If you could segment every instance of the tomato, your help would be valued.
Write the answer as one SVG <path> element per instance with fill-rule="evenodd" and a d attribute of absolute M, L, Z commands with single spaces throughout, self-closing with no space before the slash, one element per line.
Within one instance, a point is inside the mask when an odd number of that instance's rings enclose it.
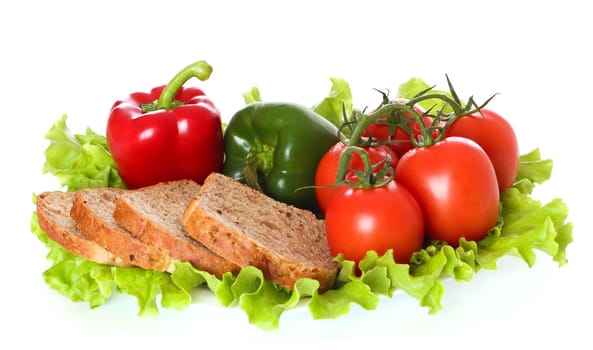
<path fill-rule="evenodd" d="M 424 233 L 424 227 L 422 213 L 418 203 L 406 188 L 394 181 L 391 181 L 386 185 L 369 189 L 355 188 L 343 185 L 337 189 L 327 208 L 325 220 L 328 243 L 334 256 L 342 252 L 345 259 L 358 262 L 363 259 L 368 250 L 374 250 L 377 254 L 382 255 L 389 249 L 393 249 L 394 257 L 397 263 L 409 263 L 411 255 L 422 248 Z"/>
<path fill-rule="evenodd" d="M 326 186 L 335 185 L 340 155 L 346 146 L 343 142 L 338 142 L 326 152 L 318 164 L 315 176 L 315 192 L 319 208 L 324 214 L 335 189 Z M 376 147 L 369 147 L 365 148 L 369 156 L 369 160 L 373 165 L 386 160 L 389 155 L 390 163 L 394 170 L 398 159 L 397 154 L 389 147 L 385 145 L 381 145 Z M 353 153 L 351 161 L 349 165 L 349 169 L 363 170 L 364 166 L 360 157 L 357 153 Z"/>
<path fill-rule="evenodd" d="M 499 212 L 499 192 L 495 171 L 491 162 L 484 150 L 474 141 L 459 137 L 449 137 L 431 146 L 413 149 L 400 158 L 395 171 L 395 179 L 408 189 L 418 201 L 424 216 L 427 238 L 445 241 L 453 246 L 457 246 L 460 238 L 464 237 L 468 240 L 479 240 L 485 237 L 489 229 L 495 226 Z"/>
<path fill-rule="evenodd" d="M 512 186 L 517 174 L 520 154 L 519 147 L 515 132 L 509 122 L 497 113 L 487 109 L 481 109 L 481 114 L 478 112 L 472 115 L 464 116 L 456 120 L 446 131 L 446 136 L 459 136 L 471 139 L 480 145 L 488 155 L 493 165 L 496 172 L 500 192 L 502 193 Z"/>
<path fill-rule="evenodd" d="M 383 124 L 374 124 L 369 125 L 364 135 L 374 137 L 380 140 L 387 140 L 398 141 L 389 145 L 398 155 L 402 155 L 414 147 L 409 134 L 401 128 L 397 128 L 390 139 L 389 125 Z M 423 133 L 420 124 L 416 121 L 412 121 L 407 124 L 412 130 L 412 135 L 415 140 Z M 427 116 L 422 118 L 423 122 L 426 127 L 430 126 L 433 119 Z M 421 106 L 416 104 L 413 109 L 420 114 L 427 113 Z M 401 98 L 399 98 L 394 101 L 404 104 L 408 102 L 408 100 Z M 412 114 L 405 111 L 404 118 L 412 118 Z M 378 119 L 386 119 L 388 116 L 384 116 Z"/>

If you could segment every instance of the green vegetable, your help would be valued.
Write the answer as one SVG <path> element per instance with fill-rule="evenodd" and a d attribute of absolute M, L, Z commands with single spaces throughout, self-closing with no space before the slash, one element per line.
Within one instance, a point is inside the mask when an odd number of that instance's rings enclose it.
<path fill-rule="evenodd" d="M 253 87 L 250 91 L 246 92 L 243 94 L 244 100 L 246 104 L 249 104 L 262 101 L 261 95 L 259 90 L 257 87 Z"/>
<path fill-rule="evenodd" d="M 398 92 L 398 97 L 404 98 L 409 100 L 415 97 L 420 93 L 431 89 L 430 92 L 428 93 L 434 93 L 443 94 L 452 98 L 452 96 L 449 91 L 436 90 L 427 84 L 420 78 L 411 78 L 407 82 L 400 84 Z M 443 113 L 448 113 L 453 112 L 452 108 L 447 104 L 443 101 L 439 99 L 434 99 L 427 99 L 418 103 L 426 110 L 435 110 L 442 109 Z"/>
<path fill-rule="evenodd" d="M 345 120 L 350 122 L 352 115 L 353 105 L 352 94 L 348 82 L 341 78 L 332 77 L 334 78 L 330 78 L 332 85 L 328 96 L 311 108 L 314 112 L 320 115 L 339 128 L 341 127 Z M 243 96 L 244 100 L 247 105 L 253 103 L 263 101 L 259 90 L 257 87 L 252 87 L 250 91 L 244 93 Z M 347 132 L 348 130 L 344 128 L 343 132 Z"/>
<path fill-rule="evenodd" d="M 311 109 L 328 120 L 337 127 L 340 128 L 345 121 L 350 121 L 351 119 L 353 106 L 352 94 L 348 83 L 343 78 L 331 78 L 332 86 L 329 95 Z M 341 131 L 348 132 L 347 127 Z"/>
<path fill-rule="evenodd" d="M 80 134 L 72 135 L 66 124 L 67 116 L 63 115 L 61 119 L 54 124 L 45 136 L 50 142 L 50 146 L 45 150 L 46 161 L 43 168 L 43 173 L 50 173 L 56 176 L 60 183 L 71 191 L 85 188 L 112 187 L 124 188 L 125 186 L 116 170 L 114 161 L 109 151 L 105 137 L 97 134 L 88 127 L 84 135 Z"/>
<path fill-rule="evenodd" d="M 192 275 L 186 272 L 188 264 L 195 271 L 188 263 L 176 263 L 176 270 L 172 274 L 132 267 L 124 268 L 99 264 L 74 255 L 70 253 L 49 238 L 39 227 L 35 213 L 31 220 L 31 231 L 48 247 L 49 251 L 47 258 L 52 262 L 52 266 L 43 272 L 43 278 L 50 287 L 75 302 L 87 302 L 92 309 L 101 305 L 111 297 L 113 290 L 133 296 L 137 299 L 140 316 L 153 316 L 159 313 L 156 303 L 158 295 L 162 296 L 161 305 L 166 308 L 172 308 L 178 310 L 188 307 L 192 301 L 190 293 L 192 289 L 209 280 L 218 280 L 214 276 L 202 271 L 196 272 Z M 202 277 L 196 278 L 196 274 Z"/>
<path fill-rule="evenodd" d="M 31 230 L 50 249 L 47 257 L 53 265 L 42 274 L 49 286 L 74 301 L 88 303 L 91 309 L 102 305 L 115 291 L 133 296 L 137 301 L 140 315 L 145 317 L 157 315 L 159 298 L 161 307 L 182 310 L 195 302 L 192 291 L 196 288 L 208 288 L 224 307 L 237 307 L 245 312 L 250 323 L 264 330 L 278 329 L 282 313 L 305 303 L 313 319 L 333 319 L 348 313 L 351 304 L 355 303 L 368 310 L 378 308 L 380 294 L 391 297 L 398 288 L 413 297 L 432 314 L 441 309 L 441 300 L 445 290 L 441 279 L 450 278 L 460 281 L 469 281 L 480 269 L 495 269 L 497 259 L 506 255 L 518 256 L 531 266 L 535 263 L 535 249 L 548 254 L 561 266 L 567 262 L 566 248 L 572 240 L 572 224 L 567 221 L 568 208 L 560 198 L 544 204 L 531 198 L 532 189 L 550 178 L 552 167 L 551 160 L 542 160 L 538 149 L 521 157 L 518 175 L 514 185 L 501 197 L 502 213 L 497 226 L 490 231 L 486 238 L 478 242 L 463 241 L 457 249 L 436 241 L 414 255 L 412 264 L 395 264 L 391 250 L 382 256 L 370 251 L 359 265 L 360 274 L 356 273 L 354 263 L 339 256 L 335 258 L 341 267 L 335 288 L 318 295 L 318 282 L 310 279 L 299 280 L 292 292 L 265 280 L 261 271 L 253 267 L 244 267 L 237 276 L 227 273 L 220 279 L 206 272 L 197 270 L 188 263 L 177 262 L 174 273 L 149 271 L 137 268 L 124 268 L 102 265 L 74 256 L 49 239 L 37 224 L 37 215 L 32 215 Z M 99 154 L 96 167 L 91 162 L 73 161 L 83 154 L 81 150 L 92 146 L 101 148 L 100 136 L 86 130 L 92 137 L 70 135 L 63 117 L 50 131 L 51 147 L 58 147 L 60 152 L 48 151 L 48 164 L 67 164 L 54 173 L 62 179 L 71 179 L 66 184 L 70 190 L 82 183 L 96 185 L 100 182 L 88 180 L 99 178 L 111 187 L 120 183 L 105 148 Z M 97 177 L 89 169 L 96 168 L 95 172 L 104 172 L 110 163 L 109 176 Z M 69 142 L 57 142 L 53 140 L 66 140 Z"/>
<path fill-rule="evenodd" d="M 225 130 L 224 136 L 225 160 L 223 172 L 224 174 L 259 190 L 273 198 L 298 207 L 317 211 L 317 203 L 313 187 L 317 165 L 326 151 L 338 141 L 338 129 L 324 118 L 307 108 L 295 104 L 256 102 L 248 105 L 233 115 Z"/>

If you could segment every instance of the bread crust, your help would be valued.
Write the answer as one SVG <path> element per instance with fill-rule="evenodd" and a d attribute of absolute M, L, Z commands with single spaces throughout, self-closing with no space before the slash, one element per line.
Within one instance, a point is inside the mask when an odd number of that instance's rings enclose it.
<path fill-rule="evenodd" d="M 131 266 L 125 263 L 122 259 L 116 256 L 89 238 L 76 228 L 70 228 L 62 227 L 52 216 L 58 215 L 68 219 L 71 206 L 63 208 L 64 212 L 57 213 L 52 210 L 48 202 L 48 197 L 52 195 L 57 195 L 70 196 L 74 199 L 74 193 L 70 194 L 51 192 L 44 192 L 36 196 L 36 213 L 39 226 L 47 235 L 50 239 L 58 244 L 68 251 L 73 254 L 100 264 L 104 264 L 120 266 Z"/>
<path fill-rule="evenodd" d="M 77 192 L 74 201 L 70 214 L 76 222 L 80 230 L 93 240 L 109 251 L 120 257 L 125 263 L 152 270 L 163 271 L 171 270 L 173 262 L 166 252 L 161 251 L 147 244 L 136 238 L 128 231 L 121 227 L 115 227 L 105 222 L 87 203 L 85 196 L 88 191 L 115 191 L 115 189 L 94 189 L 90 190 L 81 190 Z"/>
<path fill-rule="evenodd" d="M 218 254 L 230 261 L 240 266 L 254 266 L 261 270 L 265 278 L 292 290 L 297 280 L 303 278 L 309 278 L 317 280 L 320 284 L 318 291 L 322 292 L 330 288 L 334 285 L 337 272 L 337 265 L 333 268 L 323 268 L 305 265 L 283 256 L 245 237 L 243 233 L 223 223 L 214 215 L 203 209 L 197 199 L 192 199 L 182 217 L 182 221 L 190 235 Z"/>
<path fill-rule="evenodd" d="M 207 180 L 190 202 L 169 213 L 166 209 L 170 202 L 164 202 L 163 208 L 168 215 L 179 215 L 180 209 L 184 211 L 179 219 L 182 229 L 167 232 L 167 228 L 174 230 L 168 217 L 146 215 L 154 208 L 159 208 L 160 202 L 153 207 L 136 206 L 137 199 L 125 201 L 125 195 L 133 195 L 135 190 L 128 190 L 108 188 L 80 190 L 74 194 L 67 218 L 74 221 L 63 221 L 64 227 L 50 221 L 44 214 L 44 194 L 40 195 L 37 206 L 40 227 L 47 232 L 49 237 L 73 253 L 94 261 L 164 271 L 174 270 L 173 260 L 187 261 L 197 268 L 221 277 L 227 272 L 237 274 L 243 266 L 254 266 L 261 270 L 266 279 L 291 290 L 301 277 L 318 280 L 320 293 L 334 286 L 338 268 L 324 242 L 325 230 L 323 222 L 310 213 L 293 207 L 287 207 L 244 185 L 221 174 L 212 174 L 212 185 L 209 190 L 206 186 Z M 233 207 L 223 206 L 232 213 L 259 219 L 262 211 L 278 210 L 277 215 L 272 215 L 273 219 L 265 217 L 257 223 L 264 225 L 265 239 L 261 239 L 251 231 L 240 225 L 241 218 L 225 219 L 219 207 L 205 204 L 202 195 L 219 197 L 220 193 L 226 193 L 235 200 L 248 204 L 244 212 L 235 212 Z M 67 229 L 75 229 L 80 235 L 68 234 Z M 176 198 L 178 205 L 179 197 L 165 195 L 165 199 Z M 276 238 L 280 241 L 269 241 L 270 237 Z M 187 201 L 187 190 L 182 200 Z M 66 212 L 69 205 L 62 205 Z M 252 207 L 259 210 L 251 212 Z M 304 237 L 296 241 L 296 237 Z"/>
<path fill-rule="evenodd" d="M 240 268 L 235 264 L 228 261 L 196 241 L 192 242 L 193 239 L 188 235 L 186 240 L 171 234 L 165 230 L 159 225 L 138 211 L 121 196 L 118 200 L 113 214 L 116 221 L 125 228 L 136 235 L 143 241 L 152 246 L 161 248 L 167 251 L 172 258 L 189 262 L 196 268 L 213 274 L 220 278 L 224 273 L 229 272 L 235 274 L 239 272 Z"/>

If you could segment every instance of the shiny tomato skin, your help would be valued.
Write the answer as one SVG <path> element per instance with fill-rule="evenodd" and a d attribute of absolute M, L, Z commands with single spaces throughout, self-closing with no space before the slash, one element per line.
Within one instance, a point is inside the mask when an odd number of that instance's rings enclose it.
<path fill-rule="evenodd" d="M 410 121 L 408 124 L 412 131 L 412 136 L 410 136 L 407 132 L 400 128 L 396 129 L 390 140 L 389 135 L 389 126 L 384 124 L 372 124 L 368 126 L 367 130 L 364 134 L 366 137 L 370 135 L 380 140 L 387 140 L 398 141 L 388 145 L 400 156 L 402 155 L 414 147 L 414 146 L 411 140 L 413 137 L 416 141 L 421 134 L 422 136 L 422 129 L 417 121 Z M 432 118 L 428 117 L 422 117 L 425 127 L 429 127 L 432 122 Z M 413 109 L 420 114 L 427 113 L 420 105 L 416 104 Z M 403 98 L 398 98 L 394 101 L 404 104 L 408 102 L 408 100 Z M 407 112 L 404 115 L 405 118 L 412 118 L 411 113 Z M 384 116 L 379 119 L 386 119 L 388 116 Z"/>
<path fill-rule="evenodd" d="M 404 155 L 399 161 L 395 173 L 395 179 L 407 188 L 417 200 L 424 215 L 426 234 L 429 239 L 445 241 L 453 246 L 457 246 L 460 238 L 477 241 L 485 237 L 489 229 L 495 226 L 499 212 L 499 192 L 495 171 L 486 153 L 477 143 L 469 139 L 457 137 L 449 137 L 429 147 L 415 148 Z"/>
<path fill-rule="evenodd" d="M 422 214 L 420 207 L 415 199 L 406 188 L 394 181 L 386 185 L 370 189 L 353 188 L 343 185 L 337 189 L 327 208 L 325 220 L 327 236 L 331 251 L 334 256 L 342 253 L 345 259 L 358 262 L 363 259 L 367 251 L 374 250 L 377 254 L 382 255 L 389 249 L 393 249 L 394 259 L 399 263 L 409 263 L 412 254 L 422 248 L 424 234 L 424 226 Z"/>
<path fill-rule="evenodd" d="M 326 187 L 335 185 L 338 168 L 339 158 L 346 145 L 339 141 L 326 152 L 318 164 L 315 177 L 315 192 L 318 205 L 322 213 L 324 214 L 336 188 Z M 385 145 L 381 145 L 376 147 L 369 147 L 365 148 L 368 154 L 371 164 L 376 164 L 385 161 L 389 155 L 391 166 L 395 169 L 396 164 L 399 157 L 391 148 Z M 350 169 L 364 170 L 363 162 L 358 154 L 353 153 L 349 168 Z"/>
<path fill-rule="evenodd" d="M 481 114 L 478 112 L 474 114 L 461 117 L 448 127 L 446 133 L 447 136 L 458 136 L 468 138 L 474 141 L 480 145 L 488 155 L 493 165 L 496 172 L 500 193 L 505 192 L 513 183 L 516 177 L 518 169 L 520 152 L 517 137 L 510 123 L 505 119 L 494 111 L 487 109 L 481 109 Z"/>

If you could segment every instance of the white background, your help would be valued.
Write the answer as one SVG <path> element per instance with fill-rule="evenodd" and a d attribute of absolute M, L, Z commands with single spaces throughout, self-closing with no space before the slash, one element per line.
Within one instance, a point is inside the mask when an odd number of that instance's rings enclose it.
<path fill-rule="evenodd" d="M 45 348 L 151 348 L 159 346 L 197 348 L 209 344 L 226 346 L 300 348 L 314 343 L 339 348 L 367 346 L 373 348 L 540 348 L 557 347 L 574 349 L 588 346 L 577 339 L 591 331 L 590 316 L 593 311 L 587 286 L 591 278 L 590 236 L 591 176 L 585 168 L 591 160 L 589 144 L 592 69 L 590 12 L 578 1 L 513 2 L 409 1 L 313 1 L 286 2 L 172 1 L 87 2 L 37 1 L 3 2 L 0 8 L 1 181 L 4 188 L 0 288 L 1 349 L 16 343 L 19 349 L 42 341 Z M 198 84 L 211 96 L 227 120 L 243 104 L 242 93 L 258 85 L 265 100 L 288 101 L 312 105 L 328 94 L 331 76 L 349 80 L 357 107 L 374 106 L 379 98 L 372 88 L 397 90 L 399 84 L 414 76 L 443 88 L 448 73 L 462 97 L 475 96 L 478 101 L 499 92 L 490 107 L 502 113 L 515 126 L 523 153 L 539 146 L 543 156 L 554 159 L 554 176 L 535 193 L 545 202 L 553 197 L 562 197 L 570 206 L 570 221 L 575 223 L 574 242 L 568 247 L 568 264 L 560 268 L 546 255 L 540 254 L 533 269 L 515 258 L 503 258 L 496 271 L 481 271 L 470 283 L 447 282 L 442 311 L 432 316 L 413 299 L 402 294 L 381 301 L 378 310 L 366 311 L 354 306 L 349 314 L 336 320 L 314 321 L 304 307 L 284 313 L 279 330 L 267 334 L 248 324 L 242 310 L 218 306 L 209 296 L 182 312 L 165 311 L 153 319 L 137 318 L 135 300 L 120 295 L 98 309 L 90 310 L 86 304 L 74 304 L 46 286 L 40 274 L 48 267 L 45 247 L 29 232 L 32 193 L 59 188 L 53 177 L 41 174 L 46 130 L 66 112 L 71 131 L 82 134 L 87 126 L 103 134 L 111 104 L 131 92 L 146 90 L 166 82 L 180 69 L 199 59 L 206 59 L 215 69 L 209 81 Z"/>

